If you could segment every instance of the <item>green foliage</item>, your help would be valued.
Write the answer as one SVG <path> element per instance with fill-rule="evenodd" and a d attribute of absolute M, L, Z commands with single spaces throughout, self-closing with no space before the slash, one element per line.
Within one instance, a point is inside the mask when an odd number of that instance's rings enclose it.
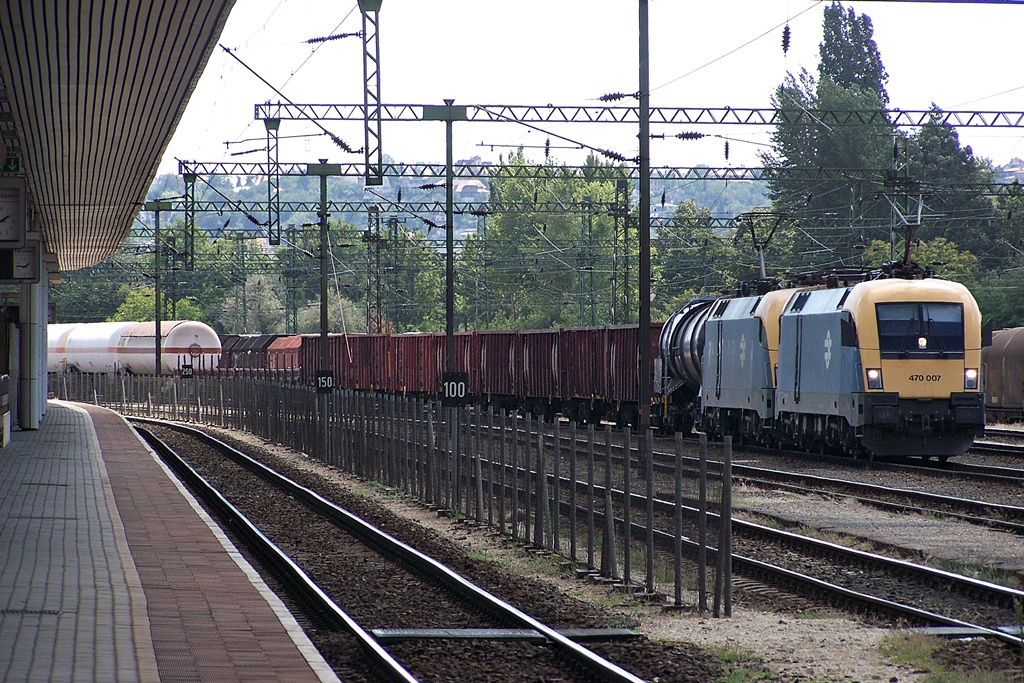
<path fill-rule="evenodd" d="M 336 288 L 328 289 L 328 333 L 361 333 L 367 331 L 365 309 L 340 296 Z M 320 332 L 320 306 L 319 301 L 314 301 L 303 306 L 297 315 L 297 333 L 304 334 L 314 334 Z"/>
<path fill-rule="evenodd" d="M 141 288 L 132 288 L 126 285 L 122 285 L 119 292 L 123 300 L 114 313 L 106 320 L 110 322 L 130 322 L 137 321 L 142 322 L 155 320 L 154 305 L 154 291 L 153 287 Z M 203 313 L 195 303 L 186 299 L 164 302 L 163 308 L 165 312 L 163 320 L 203 320 Z"/>
<path fill-rule="evenodd" d="M 824 10 L 823 31 L 823 41 L 820 45 L 819 76 L 843 89 L 872 93 L 877 99 L 873 108 L 884 109 L 888 103 L 889 99 L 884 85 L 889 77 L 882 63 L 880 53 L 873 39 L 873 27 L 870 18 L 865 15 L 858 17 L 853 9 L 846 9 L 836 1 Z"/>
<path fill-rule="evenodd" d="M 652 179 L 651 190 L 653 204 L 651 213 L 660 214 L 666 210 L 673 211 L 673 205 L 681 206 L 691 201 L 698 206 L 706 207 L 712 216 L 734 216 L 766 204 L 767 185 L 764 181 L 746 180 L 666 180 L 659 182 Z M 659 203 L 663 196 L 666 202 L 663 208 Z"/>
<path fill-rule="evenodd" d="M 554 203 L 566 208 L 559 212 L 523 211 L 495 213 L 485 227 L 486 235 L 469 241 L 460 259 L 463 264 L 460 317 L 479 321 L 481 307 L 485 313 L 485 325 L 490 327 L 543 328 L 610 323 L 614 246 L 614 219 L 611 215 L 616 192 L 612 182 L 582 179 L 563 175 L 551 159 L 542 167 L 550 170 L 550 176 L 540 180 L 520 177 L 513 171 L 517 167 L 537 167 L 519 151 L 513 154 L 491 182 L 491 200 L 528 206 L 536 202 Z M 596 169 L 603 164 L 591 156 L 586 165 Z M 478 292 L 486 298 L 481 303 Z"/>
<path fill-rule="evenodd" d="M 275 334 L 284 332 L 284 308 L 276 286 L 277 282 L 270 275 L 258 275 L 252 274 L 229 290 L 218 319 L 227 332 L 241 334 Z"/>
<path fill-rule="evenodd" d="M 975 159 L 970 148 L 961 148 L 955 129 L 942 123 L 942 112 L 934 104 L 931 118 L 910 138 L 890 124 L 862 126 L 828 124 L 813 112 L 876 111 L 882 115 L 889 101 L 885 86 L 888 76 L 874 40 L 871 20 L 835 2 L 825 11 L 817 79 L 804 69 L 798 75 L 788 74 L 772 99 L 779 108 L 781 121 L 773 134 L 773 150 L 761 156 L 767 168 L 788 171 L 820 169 L 843 170 L 845 177 L 808 181 L 784 175 L 774 177 L 768 182 L 774 211 L 788 218 L 793 229 L 790 246 L 781 237 L 773 240 L 772 263 L 780 271 L 820 270 L 861 265 L 860 251 L 872 241 L 888 242 L 894 233 L 901 240 L 930 242 L 941 237 L 976 255 L 982 268 L 991 268 L 1004 261 L 1008 253 L 1005 239 L 1016 237 L 1008 222 L 994 219 L 992 202 L 981 191 L 970 188 L 993 180 L 990 164 Z"/>
<path fill-rule="evenodd" d="M 401 225 L 390 231 L 386 250 L 387 262 L 384 286 L 388 303 L 384 312 L 388 329 L 397 332 L 443 330 L 445 317 L 444 301 L 445 297 L 445 265 L 443 252 L 428 242 L 424 234 Z M 459 273 L 465 269 L 460 263 Z"/>
<path fill-rule="evenodd" d="M 981 309 L 984 320 L 992 322 L 995 329 L 1024 326 L 1024 297 L 1020 296 L 1024 288 L 1024 269 L 1018 268 L 996 271 L 992 270 L 984 271 L 979 277 L 975 286 L 971 290 Z"/>
<path fill-rule="evenodd" d="M 112 316 L 107 320 L 113 322 L 148 321 L 155 321 L 154 304 L 154 291 L 152 287 L 140 289 L 133 289 L 123 285 L 119 293 L 122 295 L 123 301 Z"/>
<path fill-rule="evenodd" d="M 968 286 L 975 282 L 978 276 L 978 259 L 969 251 L 958 249 L 957 245 L 942 237 L 938 237 L 929 241 L 917 240 L 912 246 L 910 260 L 915 261 L 923 267 L 931 269 L 937 277 L 963 283 Z M 864 265 L 870 267 L 877 267 L 890 260 L 902 260 L 905 244 L 893 244 L 880 240 L 874 240 L 866 247 L 864 255 Z"/>
<path fill-rule="evenodd" d="M 735 282 L 738 254 L 729 235 L 716 234 L 709 220 L 711 214 L 706 207 L 699 207 L 692 201 L 678 205 L 671 223 L 663 226 L 652 240 L 652 265 L 653 285 L 652 320 L 664 319 L 695 295 L 714 293 Z"/>
<path fill-rule="evenodd" d="M 104 262 L 93 267 L 62 273 L 62 282 L 50 289 L 50 300 L 55 306 L 57 322 L 101 322 L 113 319 L 126 294 L 131 288 L 123 284 L 128 274 L 110 262 Z"/>

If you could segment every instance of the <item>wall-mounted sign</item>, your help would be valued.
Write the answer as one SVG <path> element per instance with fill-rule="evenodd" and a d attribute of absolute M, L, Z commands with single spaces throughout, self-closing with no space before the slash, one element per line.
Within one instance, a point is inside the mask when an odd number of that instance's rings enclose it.
<path fill-rule="evenodd" d="M 0 176 L 0 249 L 14 249 L 24 246 L 27 229 L 27 188 L 25 178 L 20 176 Z"/>
<path fill-rule="evenodd" d="M 40 282 L 40 244 L 38 240 L 28 240 L 22 247 L 15 249 L 0 248 L 0 284 L 34 284 Z"/>

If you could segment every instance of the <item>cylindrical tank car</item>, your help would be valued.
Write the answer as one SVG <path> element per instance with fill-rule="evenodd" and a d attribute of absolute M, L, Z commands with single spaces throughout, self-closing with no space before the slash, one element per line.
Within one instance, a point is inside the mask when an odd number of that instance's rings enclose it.
<path fill-rule="evenodd" d="M 101 323 L 54 324 L 48 326 L 48 372 L 67 372 L 156 374 L 156 328 L 154 322 L 107 322 Z M 161 325 L 160 345 L 162 374 L 176 374 L 189 365 L 196 372 L 217 369 L 221 354 L 221 344 L 217 333 L 205 323 L 194 321 L 163 321 Z"/>

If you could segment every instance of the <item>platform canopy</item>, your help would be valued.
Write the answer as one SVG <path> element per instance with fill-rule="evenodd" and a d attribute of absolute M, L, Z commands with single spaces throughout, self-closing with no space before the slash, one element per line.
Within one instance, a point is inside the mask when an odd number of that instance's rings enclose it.
<path fill-rule="evenodd" d="M 97 263 L 120 249 L 155 177 L 160 160 L 222 30 L 235 0 L 5 0 L 0 6 L 0 167 L 4 173 L 26 176 L 34 229 L 41 232 L 46 252 L 56 255 L 59 270 L 73 270 Z"/>

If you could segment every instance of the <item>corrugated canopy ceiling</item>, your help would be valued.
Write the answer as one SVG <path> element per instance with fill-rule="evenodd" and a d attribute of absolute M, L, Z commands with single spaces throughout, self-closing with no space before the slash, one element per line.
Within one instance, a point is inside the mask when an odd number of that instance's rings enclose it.
<path fill-rule="evenodd" d="M 60 270 L 74 270 L 99 262 L 120 248 L 154 178 L 161 157 L 223 27 L 234 0 L 5 0 L 0 6 L 0 39 L 2 46 L 0 97 L 0 154 L 21 158 L 21 173 L 27 176 L 34 228 L 42 233 L 47 252 L 56 254 Z"/>

